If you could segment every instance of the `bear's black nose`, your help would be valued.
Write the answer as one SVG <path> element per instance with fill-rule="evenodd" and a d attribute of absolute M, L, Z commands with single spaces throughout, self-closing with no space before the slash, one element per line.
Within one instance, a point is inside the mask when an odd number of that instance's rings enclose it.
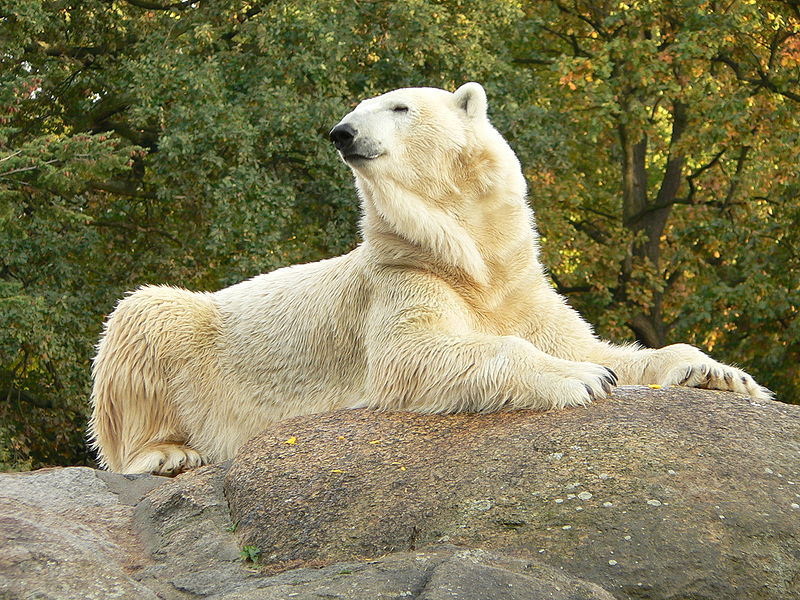
<path fill-rule="evenodd" d="M 329 134 L 331 140 L 339 152 L 345 152 L 352 144 L 358 131 L 348 124 L 341 124 L 334 127 Z"/>

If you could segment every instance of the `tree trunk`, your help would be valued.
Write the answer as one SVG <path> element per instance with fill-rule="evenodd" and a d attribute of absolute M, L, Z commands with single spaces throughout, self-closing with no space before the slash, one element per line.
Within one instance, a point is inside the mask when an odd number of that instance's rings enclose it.
<path fill-rule="evenodd" d="M 640 343 L 648 347 L 661 347 L 666 344 L 667 328 L 662 313 L 664 290 L 660 282 L 636 280 L 633 276 L 633 267 L 636 263 L 643 264 L 649 263 L 658 275 L 662 276 L 660 265 L 661 239 L 681 183 L 684 155 L 672 151 L 687 126 L 687 107 L 680 103 L 674 103 L 670 153 L 656 198 L 652 201 L 648 196 L 646 159 L 648 139 L 646 135 L 634 136 L 626 125 L 620 124 L 618 128 L 622 151 L 623 225 L 633 233 L 633 241 L 622 266 L 618 299 L 630 303 L 630 286 L 641 285 L 653 286 L 651 306 L 640 306 L 627 323 Z"/>

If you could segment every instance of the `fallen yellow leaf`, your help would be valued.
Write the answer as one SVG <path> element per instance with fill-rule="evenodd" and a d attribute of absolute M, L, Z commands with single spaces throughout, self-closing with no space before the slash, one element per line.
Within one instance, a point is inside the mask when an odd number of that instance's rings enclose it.
<path fill-rule="evenodd" d="M 285 444 L 294 445 L 297 443 L 297 438 L 294 436 L 292 436 L 284 442 Z"/>
<path fill-rule="evenodd" d="M 380 444 L 381 442 L 381 440 L 374 440 L 367 443 L 374 444 Z"/>
<path fill-rule="evenodd" d="M 661 385 L 655 384 L 648 384 L 648 387 L 652 389 L 661 389 L 662 387 Z"/>

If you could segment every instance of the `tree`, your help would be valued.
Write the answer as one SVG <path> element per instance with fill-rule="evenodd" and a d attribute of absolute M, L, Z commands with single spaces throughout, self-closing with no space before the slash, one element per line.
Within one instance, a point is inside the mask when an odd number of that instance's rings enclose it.
<path fill-rule="evenodd" d="M 319 2 L 209 3 L 86 0 L 81 2 L 17 0 L 0 4 L 3 126 L 0 155 L 2 233 L 0 367 L 2 371 L 1 440 L 8 461 L 32 466 L 87 461 L 82 440 L 88 404 L 90 361 L 103 318 L 125 291 L 144 283 L 165 283 L 212 290 L 275 267 L 345 252 L 357 242 L 357 202 L 348 173 L 327 141 L 327 132 L 355 100 L 400 85 L 427 83 L 451 88 L 470 74 L 494 71 L 497 60 L 479 44 L 510 23 L 511 8 L 483 2 L 452 15 L 447 7 L 425 1 L 410 11 L 400 4 Z"/>
<path fill-rule="evenodd" d="M 492 119 L 518 153 L 529 177 L 546 259 L 557 285 L 608 336 L 621 341 L 632 334 L 650 346 L 686 338 L 714 350 L 718 357 L 740 363 L 789 400 L 796 400 L 797 358 L 797 181 L 798 8 L 794 2 L 631 2 L 398 2 L 106 0 L 0 2 L 0 463 L 25 467 L 91 461 L 83 446 L 91 360 L 104 316 L 125 291 L 147 282 L 211 290 L 276 267 L 346 252 L 358 242 L 358 205 L 348 173 L 327 141 L 327 132 L 358 99 L 410 84 L 453 88 L 468 80 L 482 81 L 489 90 Z"/>
<path fill-rule="evenodd" d="M 622 338 L 627 327 L 643 345 L 657 347 L 686 338 L 732 360 L 763 365 L 755 373 L 789 400 L 798 396 L 776 371 L 779 363 L 798 356 L 780 351 L 781 361 L 759 362 L 764 347 L 747 339 L 759 330 L 755 323 L 783 323 L 787 333 L 795 327 L 797 276 L 792 256 L 782 251 L 782 263 L 765 263 L 764 256 L 774 253 L 778 245 L 794 246 L 796 238 L 786 219 L 769 226 L 778 210 L 786 216 L 795 211 L 799 171 L 792 150 L 798 125 L 800 22 L 796 3 L 722 3 L 688 0 L 680 2 L 551 2 L 532 5 L 517 43 L 517 63 L 549 76 L 547 102 L 566 118 L 564 135 L 565 161 L 533 176 L 536 195 L 551 214 L 539 213 L 546 239 L 556 238 L 554 247 L 546 245 L 557 283 L 586 312 L 595 316 L 605 334 Z M 768 346 L 785 350 L 791 337 L 774 336 Z M 563 247 L 564 222 L 574 230 Z"/>

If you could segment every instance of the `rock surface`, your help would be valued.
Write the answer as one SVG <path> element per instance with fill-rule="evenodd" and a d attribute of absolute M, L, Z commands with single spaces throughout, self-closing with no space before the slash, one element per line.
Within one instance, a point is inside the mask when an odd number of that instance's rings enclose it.
<path fill-rule="evenodd" d="M 131 575 L 149 561 L 140 540 L 131 531 L 132 503 L 158 483 L 151 477 L 133 479 L 97 472 L 88 468 L 67 468 L 0 476 L 0 598 L 78 598 L 104 600 L 108 598 L 140 598 L 144 600 L 157 599 L 156 595 Z M 113 490 L 116 483 L 124 491 L 118 496 Z"/>
<path fill-rule="evenodd" d="M 250 443 L 234 461 L 201 468 L 172 479 L 150 476 L 123 476 L 80 467 L 0 475 L 0 599 L 45 599 L 88 598 L 256 600 L 319 599 L 366 600 L 416 598 L 427 600 L 673 598 L 787 599 L 800 597 L 800 408 L 772 402 L 756 402 L 731 394 L 673 388 L 658 390 L 622 388 L 612 398 L 587 408 L 548 413 L 514 412 L 485 415 L 432 416 L 345 411 L 284 421 Z M 261 566 L 241 561 L 243 545 L 260 549 Z"/>
<path fill-rule="evenodd" d="M 542 598 L 557 600 L 613 600 L 613 596 L 592 583 L 584 582 L 538 562 L 510 558 L 497 553 L 441 545 L 427 552 L 397 553 L 377 560 L 335 563 L 321 568 L 300 568 L 269 576 L 251 564 L 243 563 L 234 538 L 221 486 L 228 464 L 200 468 L 173 480 L 151 476 L 127 477 L 79 467 L 0 475 L 0 599 L 69 600 L 81 599 L 172 600 L 204 598 L 212 600 L 368 600 L 414 598 L 422 600 L 468 600 Z"/>
<path fill-rule="evenodd" d="M 678 388 L 660 389 L 618 388 L 611 399 L 583 409 L 544 413 L 520 411 L 481 415 L 431 416 L 401 413 L 379 415 L 365 411 L 340 412 L 281 422 L 245 446 L 226 477 L 226 492 L 241 544 L 262 548 L 264 564 L 277 569 L 428 548 L 442 541 L 464 547 L 490 549 L 522 557 L 533 557 L 580 578 L 597 583 L 620 598 L 800 598 L 800 410 L 774 402 L 757 402 L 734 394 Z"/>

